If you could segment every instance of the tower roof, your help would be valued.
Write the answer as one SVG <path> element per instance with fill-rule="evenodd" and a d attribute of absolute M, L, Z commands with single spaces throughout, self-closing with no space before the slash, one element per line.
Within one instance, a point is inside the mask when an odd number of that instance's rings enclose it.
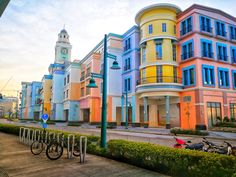
<path fill-rule="evenodd" d="M 63 28 L 60 32 L 60 33 L 64 33 L 68 34 L 66 30 L 64 29 Z"/>

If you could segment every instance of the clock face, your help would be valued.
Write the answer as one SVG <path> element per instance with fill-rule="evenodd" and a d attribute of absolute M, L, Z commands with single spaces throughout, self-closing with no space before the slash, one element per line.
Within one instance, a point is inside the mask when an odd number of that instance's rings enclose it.
<path fill-rule="evenodd" d="M 68 53 L 68 49 L 66 48 L 62 48 L 61 51 L 62 54 L 67 54 Z"/>

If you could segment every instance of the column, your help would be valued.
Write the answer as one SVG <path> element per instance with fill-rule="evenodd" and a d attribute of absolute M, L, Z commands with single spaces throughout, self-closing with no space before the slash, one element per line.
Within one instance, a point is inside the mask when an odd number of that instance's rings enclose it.
<path fill-rule="evenodd" d="M 121 124 L 125 122 L 124 111 L 124 97 L 122 94 L 121 99 Z"/>
<path fill-rule="evenodd" d="M 147 108 L 148 104 L 148 97 L 144 97 L 143 100 L 144 98 L 143 102 L 144 100 L 144 123 L 148 123 L 148 112 Z"/>
<path fill-rule="evenodd" d="M 166 129 L 170 129 L 170 109 L 169 111 L 170 107 L 170 103 L 169 98 L 170 100 L 169 96 L 165 96 L 165 103 L 166 117 Z"/>

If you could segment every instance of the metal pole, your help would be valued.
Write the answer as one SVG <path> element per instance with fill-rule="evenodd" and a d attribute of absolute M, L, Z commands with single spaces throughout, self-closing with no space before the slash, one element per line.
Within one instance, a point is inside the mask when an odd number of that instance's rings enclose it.
<path fill-rule="evenodd" d="M 128 129 L 128 96 L 127 87 L 126 89 L 126 121 L 125 128 Z M 128 85 L 128 84 L 127 83 L 127 85 Z"/>
<path fill-rule="evenodd" d="M 104 42 L 104 56 L 103 73 L 103 81 L 102 104 L 102 113 L 101 118 L 102 116 L 101 129 L 101 147 L 104 148 L 106 147 L 106 135 L 107 113 L 107 36 L 105 33 Z"/>

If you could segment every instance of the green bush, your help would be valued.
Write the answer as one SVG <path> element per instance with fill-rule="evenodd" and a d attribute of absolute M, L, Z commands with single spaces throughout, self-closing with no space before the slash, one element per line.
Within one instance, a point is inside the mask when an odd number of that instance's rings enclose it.
<path fill-rule="evenodd" d="M 223 123 L 218 123 L 214 126 L 219 127 L 227 127 L 236 128 L 236 124 L 235 124 L 231 122 L 221 122 Z"/>
<path fill-rule="evenodd" d="M 216 118 L 217 122 L 220 122 L 221 124 L 222 120 L 221 117 L 217 116 L 219 117 Z"/>
<path fill-rule="evenodd" d="M 111 125 L 107 124 L 107 129 L 115 129 L 117 127 L 115 125 Z M 101 125 L 97 125 L 96 128 L 101 128 Z"/>
<path fill-rule="evenodd" d="M 236 170 L 236 158 L 232 156 L 228 156 L 190 150 L 169 148 L 170 147 L 165 147 L 148 143 L 134 142 L 123 140 L 112 140 L 108 142 L 108 153 L 111 158 L 138 166 L 156 171 L 162 173 L 178 177 L 199 177 L 197 176 L 206 177 L 231 177 Z"/>
<path fill-rule="evenodd" d="M 172 128 L 170 132 L 174 134 L 183 134 L 194 135 L 207 136 L 208 134 L 208 132 L 203 132 L 199 130 L 185 129 L 187 130 L 176 128 L 173 129 Z"/>
<path fill-rule="evenodd" d="M 231 117 L 230 120 L 231 122 L 235 122 L 236 120 L 234 117 Z"/>
<path fill-rule="evenodd" d="M 225 116 L 223 120 L 223 122 L 229 122 L 229 120 L 228 116 Z"/>

